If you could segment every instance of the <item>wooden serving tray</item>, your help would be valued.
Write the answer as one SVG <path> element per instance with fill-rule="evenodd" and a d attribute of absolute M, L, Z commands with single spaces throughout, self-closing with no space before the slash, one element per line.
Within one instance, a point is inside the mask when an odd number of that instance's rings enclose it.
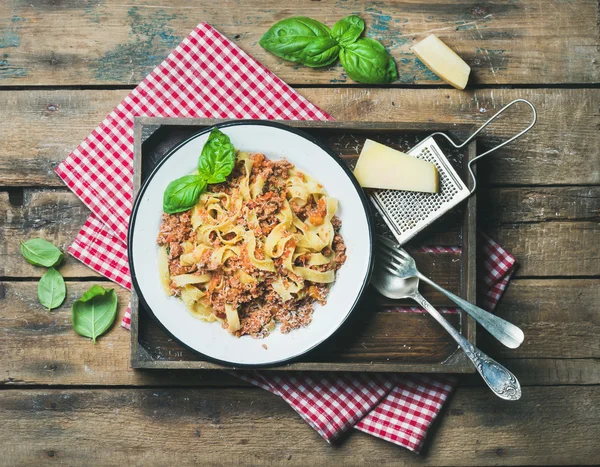
<path fill-rule="evenodd" d="M 267 369 L 345 371 L 470 373 L 475 371 L 471 363 L 446 331 L 427 314 L 381 311 L 385 307 L 404 305 L 415 306 L 415 302 L 385 299 L 369 286 L 358 308 L 331 339 L 295 362 Z M 462 253 L 412 253 L 422 272 L 447 289 L 472 302 L 476 299 L 476 265 L 475 258 L 476 236 L 476 198 L 472 196 L 406 245 L 408 250 L 424 245 L 462 247 Z M 355 163 L 365 138 L 370 138 L 406 152 L 434 131 L 451 131 L 461 136 L 472 133 L 471 126 L 435 124 L 409 124 L 342 122 L 285 121 L 287 125 L 301 128 L 325 143 L 351 166 Z M 194 369 L 215 369 L 232 368 L 214 363 L 182 346 L 166 334 L 139 302 L 136 293 L 131 291 L 131 367 L 136 368 Z M 157 163 L 175 146 L 196 132 L 227 120 L 136 117 L 135 121 L 134 196 Z M 475 142 L 458 151 L 443 144 L 442 148 L 460 175 L 467 181 L 465 161 L 475 157 Z M 475 343 L 475 321 L 462 312 L 445 314 L 446 318 L 457 327 L 466 338 Z M 452 303 L 426 284 L 421 284 L 420 291 L 436 307 L 451 307 Z M 376 230 L 387 229 L 380 218 L 376 223 Z"/>

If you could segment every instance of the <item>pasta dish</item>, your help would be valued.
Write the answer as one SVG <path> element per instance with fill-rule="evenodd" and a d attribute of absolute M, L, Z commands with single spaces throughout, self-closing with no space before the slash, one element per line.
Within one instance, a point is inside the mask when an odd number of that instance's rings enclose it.
<path fill-rule="evenodd" d="M 164 214 L 157 241 L 160 247 L 159 270 L 166 292 L 180 298 L 195 316 L 206 321 L 220 321 L 229 332 L 237 336 L 265 337 L 279 324 L 283 334 L 311 323 L 315 303 L 324 304 L 331 285 L 335 280 L 337 271 L 346 261 L 346 248 L 340 232 L 341 222 L 336 216 L 337 201 L 327 195 L 322 185 L 286 160 L 271 161 L 262 154 L 250 154 L 237 151 L 233 170 L 224 183 L 209 185 L 193 208 L 176 214 Z"/>

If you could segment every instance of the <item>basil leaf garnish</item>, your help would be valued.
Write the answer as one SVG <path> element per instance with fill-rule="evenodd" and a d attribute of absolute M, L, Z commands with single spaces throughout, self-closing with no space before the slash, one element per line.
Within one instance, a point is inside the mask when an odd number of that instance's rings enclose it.
<path fill-rule="evenodd" d="M 342 47 L 352 44 L 358 39 L 364 30 L 365 26 L 364 21 L 359 16 L 351 15 L 336 22 L 332 29 L 332 35 Z"/>
<path fill-rule="evenodd" d="M 63 255 L 61 251 L 51 243 L 41 238 L 36 238 L 21 243 L 21 252 L 23 256 L 29 263 L 37 266 L 50 267 L 57 265 L 62 261 Z"/>
<path fill-rule="evenodd" d="M 207 184 L 205 179 L 199 175 L 187 175 L 172 181 L 167 187 L 163 196 L 163 211 L 168 214 L 172 214 L 185 211 L 191 209 L 198 201 L 201 194 L 205 189 Z"/>
<path fill-rule="evenodd" d="M 283 59 L 304 64 L 313 67 L 326 66 L 336 60 L 340 50 L 337 42 L 333 39 L 330 28 L 318 21 L 305 17 L 299 16 L 289 18 L 276 23 L 264 34 L 259 43 L 264 49 Z"/>
<path fill-rule="evenodd" d="M 117 309 L 117 295 L 113 289 L 105 289 L 98 285 L 94 285 L 78 300 L 73 303 L 72 310 L 72 325 L 74 330 L 82 336 L 91 338 L 95 344 L 98 335 L 99 336 L 106 332 L 115 320 Z"/>
<path fill-rule="evenodd" d="M 208 184 L 212 184 L 224 182 L 233 169 L 236 161 L 235 149 L 227 135 L 216 128 L 211 131 L 208 139 L 203 148 L 198 160 L 198 174 L 184 176 L 171 182 L 167 187 L 163 196 L 163 211 L 168 214 L 173 214 L 191 209 L 198 201 L 200 196 Z"/>
<path fill-rule="evenodd" d="M 58 308 L 64 301 L 66 294 L 66 288 L 64 280 L 59 272 L 55 268 L 50 268 L 41 278 L 38 284 L 38 298 L 41 304 L 50 311 L 55 308 Z"/>
<path fill-rule="evenodd" d="M 219 130 L 215 128 L 211 132 L 207 141 L 203 148 L 198 161 L 198 173 L 205 179 L 207 183 L 212 184 L 224 182 L 233 169 L 235 164 L 235 147 L 230 143 L 230 138 Z"/>
<path fill-rule="evenodd" d="M 398 79 L 396 65 L 394 61 L 382 44 L 375 40 L 367 38 L 362 38 L 353 43 L 343 47 L 340 56 L 341 62 L 348 76 L 355 81 L 370 84 L 388 84 Z"/>

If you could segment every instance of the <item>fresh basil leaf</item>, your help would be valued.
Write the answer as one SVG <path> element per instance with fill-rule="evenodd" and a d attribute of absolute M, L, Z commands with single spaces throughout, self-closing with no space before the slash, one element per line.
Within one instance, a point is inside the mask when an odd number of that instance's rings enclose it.
<path fill-rule="evenodd" d="M 117 310 L 117 295 L 113 289 L 105 289 L 99 285 L 94 285 L 78 300 L 73 303 L 72 310 L 72 325 L 74 330 L 82 336 L 91 338 L 95 344 L 98 335 L 99 336 L 106 332 L 113 323 L 115 319 Z"/>
<path fill-rule="evenodd" d="M 163 200 L 163 211 L 168 214 L 173 214 L 191 209 L 198 201 L 201 194 L 205 189 L 207 184 L 205 179 L 199 175 L 187 175 L 173 181 L 168 185 L 164 193 Z"/>
<path fill-rule="evenodd" d="M 63 255 L 61 251 L 51 243 L 41 238 L 36 238 L 21 243 L 21 252 L 23 256 L 29 263 L 37 266 L 50 267 L 57 265 L 62 261 Z"/>
<path fill-rule="evenodd" d="M 216 128 L 211 131 L 208 139 L 203 148 L 198 161 L 198 172 L 205 179 L 207 183 L 212 184 L 224 182 L 233 169 L 235 164 L 235 148 L 231 143 L 230 138 L 218 129 Z"/>
<path fill-rule="evenodd" d="M 264 34 L 258 43 L 266 50 L 281 58 L 294 62 L 299 62 L 312 67 L 323 66 L 330 64 L 336 59 L 340 49 L 335 41 L 331 42 L 332 36 L 331 31 L 326 25 L 310 18 L 298 16 L 289 18 L 276 23 Z"/>
<path fill-rule="evenodd" d="M 41 278 L 38 284 L 38 298 L 41 304 L 50 311 L 55 308 L 58 308 L 64 301 L 66 294 L 66 288 L 64 280 L 59 272 L 55 269 L 51 267 Z"/>
<path fill-rule="evenodd" d="M 396 65 L 393 59 L 385 49 L 384 46 L 377 41 L 367 38 L 362 38 L 351 44 L 342 48 L 340 55 L 341 62 L 348 76 L 355 81 L 370 84 L 388 84 L 398 79 Z"/>
<path fill-rule="evenodd" d="M 342 47 L 352 44 L 358 39 L 364 30 L 365 26 L 364 21 L 359 16 L 351 15 L 338 21 L 332 28 L 332 35 Z"/>
<path fill-rule="evenodd" d="M 303 51 L 301 57 L 301 63 L 310 67 L 319 67 L 326 66 L 334 62 L 338 57 L 341 49 L 336 40 L 330 37 L 322 37 L 314 40 L 307 45 Z"/>
<path fill-rule="evenodd" d="M 93 285 L 89 290 L 85 292 L 79 300 L 81 302 L 86 302 L 99 295 L 102 295 L 107 291 L 112 289 L 105 289 L 102 287 L 98 285 Z"/>

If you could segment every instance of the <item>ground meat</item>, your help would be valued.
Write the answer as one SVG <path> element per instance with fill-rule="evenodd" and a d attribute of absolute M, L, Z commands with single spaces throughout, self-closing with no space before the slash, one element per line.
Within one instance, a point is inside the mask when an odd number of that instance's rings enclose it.
<path fill-rule="evenodd" d="M 284 196 L 274 192 L 270 191 L 253 200 L 249 201 L 247 205 L 249 209 L 254 209 L 256 213 L 258 221 L 266 221 L 275 219 L 275 214 L 280 211 L 284 201 Z"/>
<path fill-rule="evenodd" d="M 197 271 L 197 265 L 187 266 L 182 266 L 178 259 L 175 261 L 169 261 L 169 271 L 171 276 L 175 276 L 183 274 L 189 274 Z"/>
<path fill-rule="evenodd" d="M 169 247 L 168 252 L 170 260 L 171 259 L 179 258 L 181 255 L 183 251 L 183 247 L 181 243 L 174 241 L 173 242 L 169 242 L 168 247 Z"/>
<path fill-rule="evenodd" d="M 164 216 L 156 243 L 167 247 L 170 275 L 211 273 L 211 279 L 201 287 L 217 317 L 226 320 L 225 305 L 230 305 L 238 310 L 241 328 L 235 334 L 239 336 L 249 335 L 256 338 L 266 337 L 279 322 L 281 331 L 285 333 L 310 324 L 315 303 L 325 304 L 330 285 L 309 282 L 286 268 L 283 263 L 295 250 L 295 239 L 288 240 L 281 258 L 273 258 L 274 272 L 257 269 L 251 261 L 245 244 L 238 243 L 240 255 L 228 258 L 225 263 L 211 261 L 212 252 L 228 241 L 233 239 L 235 234 L 230 233 L 220 238 L 214 232 L 209 235 L 210 247 L 203 252 L 193 265 L 181 265 L 181 255 L 190 251 L 190 242 L 195 246 L 196 236 L 191 224 L 191 211 Z M 278 216 L 286 200 L 286 181 L 294 166 L 286 160 L 271 161 L 261 154 L 255 154 L 253 158 L 253 164 L 250 179 L 251 184 L 260 176 L 264 181 L 263 188 L 256 198 L 244 201 L 241 212 L 235 212 L 231 219 L 235 225 L 251 230 L 247 223 L 247 214 L 251 211 L 255 214 L 259 224 L 252 226 L 256 239 L 255 257 L 260 260 L 265 259 L 264 244 L 265 238 L 280 221 Z M 341 222 L 335 215 L 331 220 L 335 233 L 331 247 L 326 247 L 320 252 L 328 257 L 334 256 L 335 261 L 321 266 L 307 266 L 309 254 L 302 255 L 295 259 L 295 264 L 322 271 L 340 268 L 346 259 L 346 248 L 340 234 Z M 291 202 L 291 208 L 298 218 L 315 226 L 322 225 L 328 212 L 324 197 L 316 201 L 311 196 L 303 207 Z M 243 161 L 238 160 L 231 175 L 226 182 L 208 186 L 207 191 L 213 193 L 225 193 L 234 198 L 239 192 L 240 181 L 246 176 Z M 303 284 L 306 291 L 305 295 L 284 301 L 273 288 L 273 282 L 285 280 Z M 205 222 L 213 222 L 208 211 L 197 212 L 198 217 Z"/>
<path fill-rule="evenodd" d="M 240 335 L 251 335 L 257 337 L 263 337 L 269 333 L 265 334 L 265 330 L 268 330 L 273 319 L 272 310 L 268 307 L 254 307 L 241 316 L 240 325 L 241 323 Z"/>
<path fill-rule="evenodd" d="M 174 214 L 163 214 L 162 221 L 157 240 L 158 245 L 163 246 L 173 242 L 182 242 L 190 240 L 194 233 L 191 223 L 191 211 L 185 211 L 185 212 Z"/>
<path fill-rule="evenodd" d="M 269 179 L 267 184 L 269 188 L 274 191 L 281 191 L 286 185 L 286 179 L 288 178 L 290 169 L 293 169 L 294 166 L 286 160 L 281 160 L 272 162 L 272 175 Z"/>
<path fill-rule="evenodd" d="M 309 325 L 312 320 L 313 306 L 313 302 L 307 300 L 303 300 L 292 309 L 278 309 L 276 312 L 275 317 L 281 324 L 281 332 L 285 334 L 295 329 Z"/>
<path fill-rule="evenodd" d="M 340 234 L 336 233 L 332 244 L 334 252 L 335 252 L 335 256 L 334 261 L 335 259 L 336 270 L 338 270 L 345 262 L 347 258 L 346 254 L 346 247 L 342 238 Z"/>

